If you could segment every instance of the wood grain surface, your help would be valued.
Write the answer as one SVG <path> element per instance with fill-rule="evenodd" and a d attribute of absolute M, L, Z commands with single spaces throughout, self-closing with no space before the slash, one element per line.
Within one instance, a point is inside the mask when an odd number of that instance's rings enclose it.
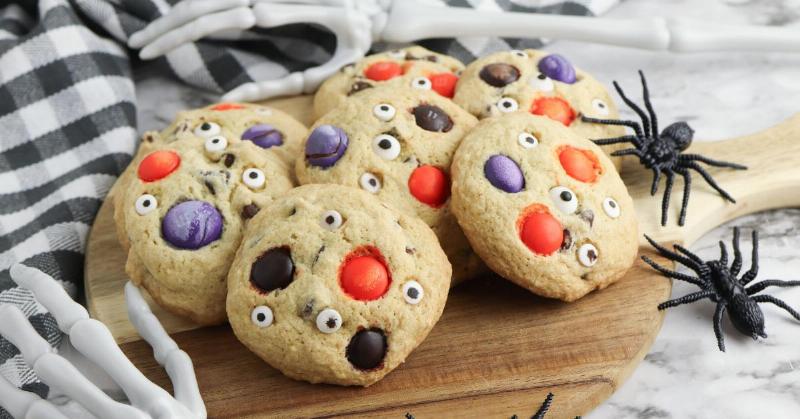
<path fill-rule="evenodd" d="M 638 261 L 622 281 L 571 304 L 542 299 L 497 277 L 482 277 L 453 289 L 442 318 L 425 342 L 400 367 L 378 383 L 366 389 L 307 384 L 285 378 L 240 345 L 228 326 L 201 328 L 150 305 L 180 346 L 192 357 L 210 417 L 402 417 L 409 412 L 417 418 L 531 416 L 549 391 L 556 395 L 549 419 L 565 418 L 589 412 L 614 392 L 644 357 L 662 324 L 663 316 L 655 307 L 670 295 L 671 284 Z M 683 181 L 676 181 L 668 227 L 660 227 L 660 195 L 649 197 L 650 173 L 637 168 L 634 159 L 627 162 L 623 176 L 634 198 L 641 231 L 663 243 L 678 242 L 688 245 L 708 231 L 730 219 L 760 210 L 800 205 L 800 114 L 778 126 L 757 134 L 723 142 L 695 143 L 689 151 L 750 166 L 746 172 L 712 168 L 712 174 L 737 200 L 736 204 L 726 203 L 696 175 L 686 227 L 676 225 Z M 106 323 L 131 360 L 156 382 L 171 389 L 168 378 L 152 358 L 152 351 L 138 336 L 127 319 L 123 297 L 125 255 L 115 237 L 112 202 L 109 198 L 100 210 L 88 242 L 85 275 L 87 300 L 92 316 Z M 309 98 L 302 97 L 269 102 L 308 123 L 311 116 Z M 651 252 L 643 245 L 641 252 Z"/>

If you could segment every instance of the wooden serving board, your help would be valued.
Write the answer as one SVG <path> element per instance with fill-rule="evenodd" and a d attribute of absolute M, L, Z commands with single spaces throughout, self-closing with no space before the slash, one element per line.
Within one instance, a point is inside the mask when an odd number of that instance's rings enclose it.
<path fill-rule="evenodd" d="M 169 332 L 194 361 L 200 388 L 211 417 L 401 417 L 410 412 L 417 418 L 530 416 L 550 391 L 557 395 L 548 419 L 573 417 L 590 411 L 613 393 L 644 357 L 662 324 L 663 316 L 655 307 L 670 296 L 671 283 L 638 261 L 622 281 L 571 304 L 539 298 L 501 279 L 487 275 L 453 289 L 441 320 L 402 366 L 368 389 L 309 384 L 288 379 L 256 357 L 236 340 L 228 325 L 201 329 L 150 304 Z M 635 161 L 627 161 L 623 176 L 635 201 L 641 231 L 663 243 L 678 242 L 688 245 L 709 230 L 737 216 L 766 209 L 800 205 L 800 114 L 782 124 L 759 134 L 722 142 L 694 144 L 690 151 L 750 166 L 748 171 L 711 169 L 716 180 L 738 200 L 737 204 L 726 203 L 696 175 L 686 227 L 676 225 L 683 181 L 676 182 L 668 227 L 659 226 L 660 195 L 649 197 L 651 174 L 638 168 Z M 153 360 L 151 348 L 140 339 L 127 319 L 123 295 L 125 257 L 114 232 L 112 199 L 105 200 L 89 236 L 85 272 L 86 297 L 92 316 L 107 324 L 125 352 L 147 376 L 170 390 L 168 376 Z M 302 121 L 310 123 L 310 98 L 302 97 L 269 102 L 271 106 L 288 111 Z M 641 253 L 653 253 L 643 244 Z"/>

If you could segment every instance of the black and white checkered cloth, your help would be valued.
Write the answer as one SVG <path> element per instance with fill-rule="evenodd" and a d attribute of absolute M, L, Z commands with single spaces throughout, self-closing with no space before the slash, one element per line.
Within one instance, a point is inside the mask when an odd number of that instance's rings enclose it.
<path fill-rule="evenodd" d="M 83 255 L 87 234 L 99 206 L 120 172 L 124 169 L 136 147 L 136 112 L 134 87 L 130 71 L 129 51 L 123 46 L 129 36 L 168 11 L 178 0 L 24 0 L 5 6 L 0 3 L 0 304 L 11 303 L 21 308 L 39 333 L 55 347 L 62 340 L 52 316 L 37 303 L 29 292 L 15 287 L 9 276 L 9 267 L 18 261 L 38 268 L 60 281 L 72 297 L 82 299 Z M 150 64 L 188 84 L 221 93 L 249 81 L 273 79 L 326 62 L 335 50 L 335 37 L 324 29 L 303 23 L 279 28 L 249 30 L 236 42 L 201 41 L 180 47 Z M 427 0 L 431 3 L 484 9 L 583 15 L 602 13 L 617 0 L 585 0 L 577 2 L 517 0 Z M 467 61 L 496 50 L 542 46 L 537 39 L 431 39 L 420 43 L 429 48 Z M 25 365 L 17 348 L 0 337 L 0 378 L 45 397 L 48 390 Z M 520 5 L 542 3 L 549 4 L 538 8 Z M 9 415 L 0 407 L 0 419 Z M 375 50 L 389 47 L 376 44 Z"/>

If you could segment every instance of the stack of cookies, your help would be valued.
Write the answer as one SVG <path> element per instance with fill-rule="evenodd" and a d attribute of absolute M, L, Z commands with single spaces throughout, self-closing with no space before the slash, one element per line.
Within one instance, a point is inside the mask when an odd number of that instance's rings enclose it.
<path fill-rule="evenodd" d="M 612 160 L 589 139 L 621 136 L 619 127 L 585 123 L 580 117 L 616 118 L 616 107 L 603 86 L 560 56 L 532 50 L 495 53 L 465 67 L 455 59 L 416 46 L 371 56 L 344 68 L 321 86 L 313 101 L 317 120 L 309 129 L 282 112 L 264 106 L 227 103 L 181 113 L 165 131 L 146 133 L 137 156 L 124 176 L 115 203 L 115 218 L 120 239 L 129 254 L 125 271 L 163 307 L 204 325 L 229 321 L 238 339 L 266 362 L 294 379 L 345 385 L 371 385 L 398 366 L 424 339 L 441 316 L 451 285 L 491 270 L 538 295 L 570 302 L 619 280 L 633 263 L 638 248 L 637 223 L 631 199 Z"/>

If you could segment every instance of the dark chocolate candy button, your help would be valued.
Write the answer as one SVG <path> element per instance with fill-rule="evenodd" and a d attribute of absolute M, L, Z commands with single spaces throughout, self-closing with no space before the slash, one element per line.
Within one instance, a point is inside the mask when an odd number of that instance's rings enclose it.
<path fill-rule="evenodd" d="M 492 86 L 497 87 L 503 87 L 514 82 L 519 79 L 520 74 L 518 69 L 511 65 L 503 63 L 493 63 L 485 66 L 480 71 L 479 76 L 483 81 Z"/>
<path fill-rule="evenodd" d="M 232 166 L 235 161 L 235 156 L 231 154 L 226 154 L 224 157 L 224 165 L 229 168 Z"/>
<path fill-rule="evenodd" d="M 356 368 L 362 370 L 370 370 L 378 368 L 382 365 L 384 359 L 387 351 L 387 343 L 385 335 L 381 329 L 374 328 L 358 331 L 351 339 L 346 349 L 346 355 L 349 362 Z"/>
<path fill-rule="evenodd" d="M 415 117 L 416 124 L 421 128 L 428 131 L 439 132 L 447 132 L 452 129 L 453 123 L 448 114 L 442 109 L 434 105 L 423 104 L 413 108 L 413 113 Z"/>
<path fill-rule="evenodd" d="M 356 81 L 356 82 L 352 84 L 350 89 L 348 93 L 348 96 L 363 90 L 374 87 L 371 84 L 363 81 Z"/>
<path fill-rule="evenodd" d="M 249 219 L 253 217 L 259 212 L 260 208 L 257 204 L 252 203 L 247 205 L 242 208 L 242 217 L 245 219 Z"/>
<path fill-rule="evenodd" d="M 260 256 L 251 266 L 250 281 L 255 287 L 263 292 L 268 292 L 277 289 L 284 289 L 293 281 L 294 267 L 289 247 L 271 248 Z"/>

